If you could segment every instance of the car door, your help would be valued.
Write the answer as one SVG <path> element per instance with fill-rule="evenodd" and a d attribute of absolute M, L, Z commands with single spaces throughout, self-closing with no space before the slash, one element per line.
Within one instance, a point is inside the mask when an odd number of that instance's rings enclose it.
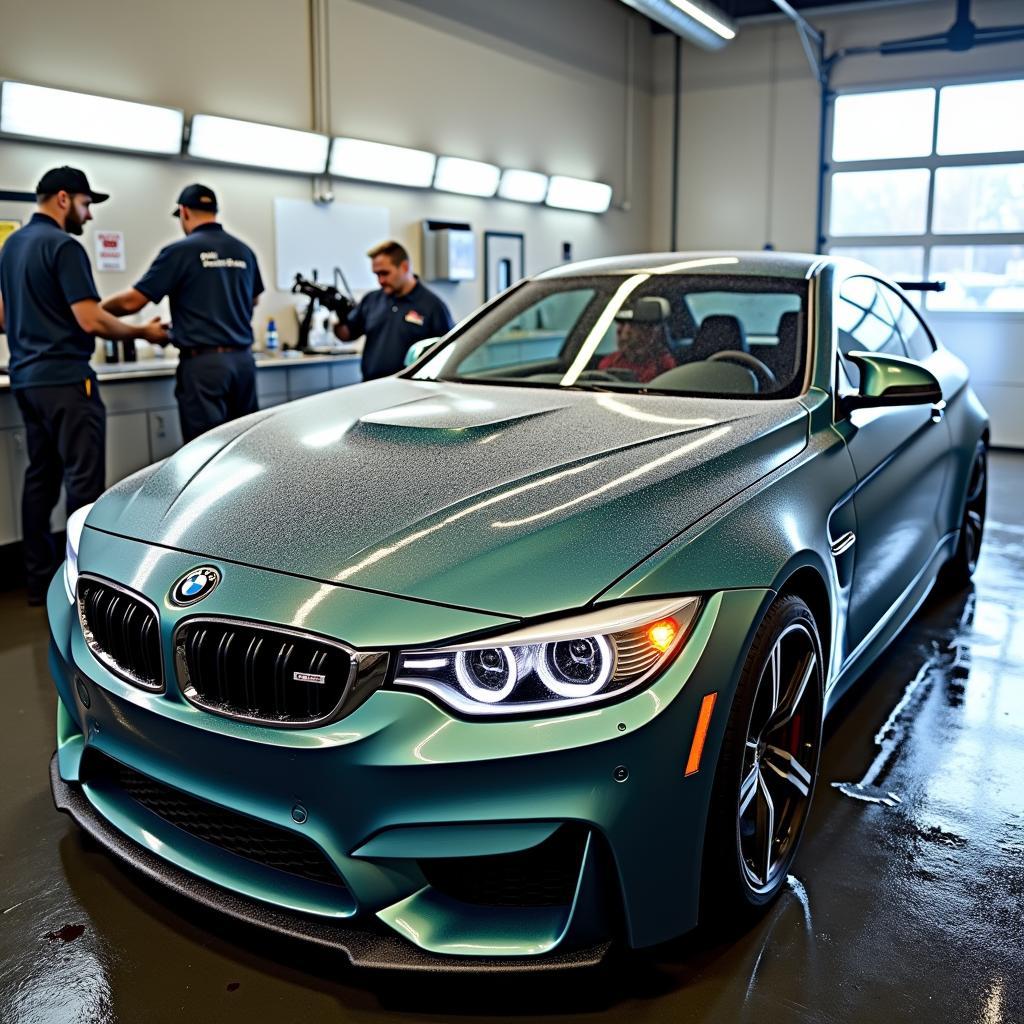
<path fill-rule="evenodd" d="M 942 498 L 950 448 L 948 432 L 939 412 L 926 404 L 857 409 L 845 414 L 837 401 L 836 426 L 846 441 L 858 479 L 854 500 L 857 523 L 854 568 L 849 607 L 847 641 L 853 652 L 905 593 L 928 562 L 938 542 L 937 508 Z M 861 275 L 847 279 L 840 288 L 834 313 L 838 329 L 837 384 L 839 394 L 849 393 L 859 387 L 859 369 L 848 357 L 850 352 L 869 351 L 907 357 L 907 352 L 894 315 L 878 281 Z"/>
<path fill-rule="evenodd" d="M 935 512 L 939 537 L 960 526 L 962 489 L 967 483 L 963 476 L 967 467 L 957 465 L 958 449 L 953 443 L 952 427 L 957 417 L 957 404 L 966 401 L 967 368 L 961 361 L 946 349 L 938 345 L 920 314 L 893 288 L 881 281 L 881 287 L 886 300 L 893 312 L 908 356 L 923 365 L 939 380 L 946 404 L 944 419 L 950 434 L 946 457 L 947 468 L 942 498 L 936 505 Z"/>

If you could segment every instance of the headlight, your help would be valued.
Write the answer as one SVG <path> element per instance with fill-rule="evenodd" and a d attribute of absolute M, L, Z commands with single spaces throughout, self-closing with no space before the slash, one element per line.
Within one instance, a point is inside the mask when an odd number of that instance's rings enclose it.
<path fill-rule="evenodd" d="M 614 699 L 659 675 L 683 645 L 700 606 L 696 597 L 620 605 L 510 632 L 454 647 L 405 652 L 398 658 L 395 687 L 427 691 L 461 713 L 489 716 L 546 712 Z"/>
<path fill-rule="evenodd" d="M 63 570 L 63 576 L 66 592 L 70 603 L 75 604 L 78 575 L 78 552 L 82 531 L 89 512 L 92 509 L 94 502 L 77 509 L 67 520 L 66 529 L 66 555 Z"/>

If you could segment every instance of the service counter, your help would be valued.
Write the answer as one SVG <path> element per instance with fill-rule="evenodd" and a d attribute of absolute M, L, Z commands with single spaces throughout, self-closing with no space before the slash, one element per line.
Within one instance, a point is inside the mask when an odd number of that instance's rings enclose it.
<path fill-rule="evenodd" d="M 107 486 L 143 467 L 170 455 L 181 446 L 182 440 L 174 389 L 177 358 L 171 355 L 128 363 L 100 364 L 96 368 L 107 416 Z M 360 382 L 360 355 L 351 353 L 294 357 L 256 353 L 257 385 L 260 408 L 265 408 L 312 394 Z M 21 540 L 21 497 L 27 457 L 24 426 L 6 374 L 0 373 L 0 546 Z M 53 529 L 64 528 L 63 497 L 52 518 Z"/>

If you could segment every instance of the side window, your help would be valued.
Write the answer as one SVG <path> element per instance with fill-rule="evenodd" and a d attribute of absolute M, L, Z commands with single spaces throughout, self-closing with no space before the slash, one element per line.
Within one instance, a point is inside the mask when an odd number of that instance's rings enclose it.
<path fill-rule="evenodd" d="M 864 277 L 854 277 L 843 283 L 836 305 L 836 321 L 838 329 L 838 343 L 844 371 L 854 387 L 859 386 L 859 368 L 847 358 L 850 352 L 865 351 L 905 356 L 906 352 L 894 316 L 879 287 L 874 280 Z"/>
<path fill-rule="evenodd" d="M 916 360 L 926 360 L 935 350 L 935 345 L 928 331 L 916 310 L 891 288 L 885 286 L 883 290 L 888 304 L 893 311 L 909 357 Z"/>

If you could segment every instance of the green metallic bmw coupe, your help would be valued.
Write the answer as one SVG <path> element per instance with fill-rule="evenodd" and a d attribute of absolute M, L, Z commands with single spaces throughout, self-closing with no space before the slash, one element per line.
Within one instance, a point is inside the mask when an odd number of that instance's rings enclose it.
<path fill-rule="evenodd" d="M 226 424 L 123 482 L 69 520 L 67 560 L 47 595 L 59 716 L 51 779 L 55 802 L 108 850 L 178 892 L 240 919 L 337 949 L 355 965 L 445 970 L 540 969 L 597 963 L 613 945 L 650 947 L 707 920 L 742 920 L 776 897 L 791 870 L 816 784 L 824 714 L 898 632 L 934 584 L 963 587 L 975 567 L 985 519 L 987 419 L 960 361 L 938 344 L 905 290 L 852 260 L 794 254 L 652 254 L 568 265 L 522 282 L 479 310 L 397 376 L 308 398 Z"/>

